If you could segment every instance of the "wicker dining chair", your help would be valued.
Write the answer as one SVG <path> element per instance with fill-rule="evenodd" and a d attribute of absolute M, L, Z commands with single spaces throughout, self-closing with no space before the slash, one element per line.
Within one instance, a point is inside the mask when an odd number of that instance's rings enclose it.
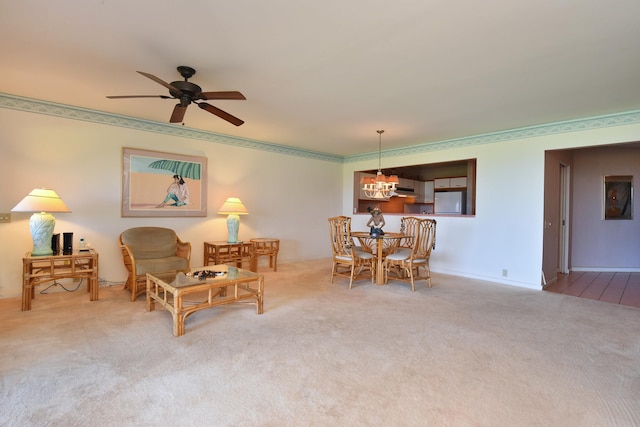
<path fill-rule="evenodd" d="M 332 245 L 332 271 L 330 280 L 332 284 L 335 276 L 349 277 L 349 289 L 351 289 L 353 281 L 363 277 L 366 272 L 368 272 L 367 276 L 374 282 L 374 257 L 371 253 L 357 249 L 353 241 L 351 234 L 351 218 L 346 216 L 336 216 L 328 219 L 329 224 L 331 247 Z"/>
<path fill-rule="evenodd" d="M 385 275 L 385 281 L 388 280 L 390 271 L 394 273 L 391 277 L 395 280 L 410 282 L 413 291 L 415 292 L 415 280 L 427 280 L 429 289 L 432 287 L 429 263 L 431 251 L 435 248 L 436 226 L 436 219 L 418 219 L 416 226 L 416 236 L 413 247 L 408 251 L 397 251 L 387 256 L 384 261 Z M 420 268 L 424 268 L 424 275 L 420 275 Z"/>
<path fill-rule="evenodd" d="M 402 217 L 401 220 L 400 233 L 408 236 L 401 240 L 395 251 L 396 253 L 401 254 L 409 254 L 415 244 L 415 241 L 417 237 L 417 225 L 421 218 L 415 217 Z"/>

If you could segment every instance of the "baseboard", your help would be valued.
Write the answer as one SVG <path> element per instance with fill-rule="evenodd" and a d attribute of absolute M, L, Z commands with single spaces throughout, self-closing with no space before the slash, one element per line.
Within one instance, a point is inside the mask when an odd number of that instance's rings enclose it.
<path fill-rule="evenodd" d="M 543 281 L 543 285 L 542 288 L 545 289 L 553 284 L 558 281 L 558 276 L 556 275 L 551 279 L 547 281 Z"/>
<path fill-rule="evenodd" d="M 570 269 L 571 271 L 580 272 L 629 272 L 631 273 L 636 272 L 640 272 L 640 267 L 623 268 L 621 267 L 616 268 L 590 267 L 571 267 Z"/>
<path fill-rule="evenodd" d="M 0 299 L 5 299 L 21 297 L 21 291 L 16 291 L 18 292 L 14 292 L 0 293 Z"/>

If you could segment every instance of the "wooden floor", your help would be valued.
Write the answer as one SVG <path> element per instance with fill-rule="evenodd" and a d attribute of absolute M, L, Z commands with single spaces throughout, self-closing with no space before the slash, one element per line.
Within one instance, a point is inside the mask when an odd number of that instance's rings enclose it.
<path fill-rule="evenodd" d="M 617 272 L 571 272 L 568 274 L 560 274 L 557 281 L 550 285 L 545 290 L 547 291 L 607 302 L 637 307 L 640 307 L 640 273 L 636 272 L 631 273 Z"/>

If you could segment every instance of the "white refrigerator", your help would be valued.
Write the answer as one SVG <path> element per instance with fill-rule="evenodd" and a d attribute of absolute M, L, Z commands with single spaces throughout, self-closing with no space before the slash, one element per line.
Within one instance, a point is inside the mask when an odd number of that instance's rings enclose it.
<path fill-rule="evenodd" d="M 462 214 L 465 210 L 466 196 L 464 191 L 450 191 L 446 192 L 435 192 L 434 209 L 434 213 L 447 214 Z"/>

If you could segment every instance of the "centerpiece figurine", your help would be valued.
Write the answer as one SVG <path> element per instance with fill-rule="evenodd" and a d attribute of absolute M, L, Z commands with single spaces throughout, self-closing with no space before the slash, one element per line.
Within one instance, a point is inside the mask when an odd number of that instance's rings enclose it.
<path fill-rule="evenodd" d="M 382 228 L 385 224 L 385 220 L 379 207 L 371 208 L 370 207 L 366 209 L 370 212 L 371 216 L 366 225 L 370 228 L 370 235 L 373 237 L 378 237 L 384 235 Z"/>

